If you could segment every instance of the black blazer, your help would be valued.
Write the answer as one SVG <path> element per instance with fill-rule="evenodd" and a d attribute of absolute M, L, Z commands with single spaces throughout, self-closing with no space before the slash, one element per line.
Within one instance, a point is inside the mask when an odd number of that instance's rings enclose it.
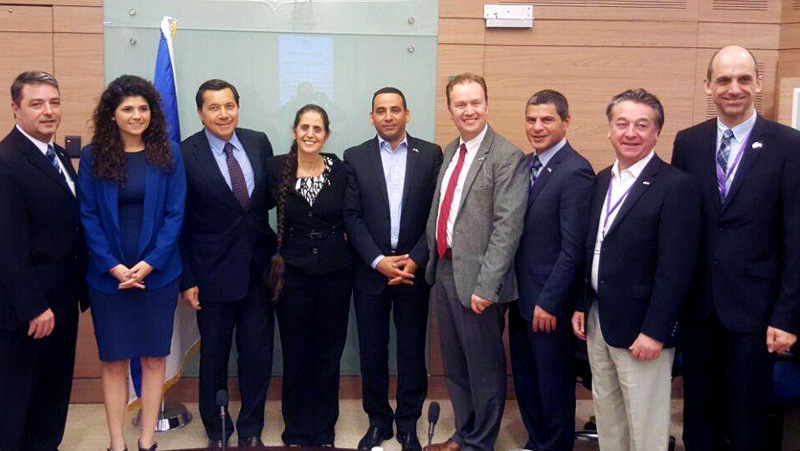
<path fill-rule="evenodd" d="M 182 141 L 181 150 L 187 176 L 187 193 L 184 222 L 180 244 L 183 266 L 181 290 L 199 286 L 201 299 L 215 301 L 235 301 L 245 297 L 251 285 L 260 283 L 275 248 L 275 234 L 268 224 L 268 210 L 273 207 L 272 199 L 268 194 L 266 168 L 266 160 L 272 156 L 272 147 L 265 133 L 237 127 L 236 135 L 244 147 L 254 172 L 255 186 L 247 208 L 242 208 L 224 178 L 213 156 L 210 146 L 203 130 Z"/>
<path fill-rule="evenodd" d="M 287 192 L 285 211 L 284 238 L 281 254 L 287 265 L 309 274 L 322 274 L 349 268 L 352 264 L 352 253 L 344 225 L 343 214 L 343 203 L 347 180 L 347 171 L 343 162 L 334 154 L 323 153 L 324 156 L 330 157 L 333 161 L 329 176 L 329 184 L 323 186 L 312 207 L 296 192 L 294 182 Z M 271 157 L 267 162 L 267 170 L 270 194 L 277 203 L 279 193 L 284 165 L 288 154 Z"/>
<path fill-rule="evenodd" d="M 529 193 L 524 230 L 516 256 L 515 265 L 519 290 L 518 310 L 524 319 L 531 321 L 535 306 L 538 305 L 549 313 L 561 317 L 571 315 L 576 295 L 582 291 L 586 238 L 589 221 L 589 211 L 595 176 L 590 163 L 580 155 L 568 143 L 548 161 L 547 166 L 541 170 L 536 182 Z"/>
<path fill-rule="evenodd" d="M 683 169 L 697 180 L 701 188 L 704 208 L 703 240 L 696 278 L 691 291 L 687 312 L 691 320 L 704 321 L 715 310 L 721 322 L 728 328 L 739 332 L 762 335 L 770 325 L 796 334 L 800 333 L 800 133 L 793 129 L 765 119 L 759 115 L 751 133 L 725 203 L 720 203 L 715 168 L 716 139 L 717 127 L 715 118 L 677 133 L 673 154 L 673 164 Z"/>
<path fill-rule="evenodd" d="M 15 127 L 0 143 L 0 257 L 0 330 L 19 330 L 27 328 L 29 321 L 50 308 L 54 312 L 56 324 L 74 319 L 78 316 L 78 300 L 83 301 L 83 308 L 87 307 L 86 275 L 87 253 L 80 220 L 79 199 L 73 195 L 64 179 L 36 146 Z M 62 147 L 56 145 L 56 153 L 72 179 L 77 184 L 76 174 Z"/>
<path fill-rule="evenodd" d="M 371 267 L 372 262 L 378 255 L 391 255 L 390 214 L 386 182 L 377 137 L 344 151 L 344 160 L 348 163 L 349 175 L 344 208 L 345 226 L 358 255 L 355 272 L 355 289 L 366 293 L 377 294 L 387 287 L 387 278 Z M 408 148 L 399 235 L 395 254 L 400 255 L 408 254 L 418 267 L 414 283 L 424 284 L 424 270 L 428 256 L 425 229 L 439 170 L 442 163 L 442 151 L 438 145 L 407 135 Z"/>
<path fill-rule="evenodd" d="M 628 348 L 641 332 L 667 345 L 672 345 L 677 331 L 677 318 L 692 280 L 700 238 L 701 204 L 699 189 L 692 178 L 661 160 L 658 156 L 653 156 L 636 181 L 606 234 L 601 251 L 598 275 L 598 292 L 594 292 L 590 285 L 592 260 L 601 214 L 611 175 L 611 166 L 598 173 L 592 201 L 586 252 L 586 295 L 582 306 L 576 307 L 578 311 L 587 312 L 593 300 L 598 302 L 600 323 L 605 341 L 613 347 Z"/>

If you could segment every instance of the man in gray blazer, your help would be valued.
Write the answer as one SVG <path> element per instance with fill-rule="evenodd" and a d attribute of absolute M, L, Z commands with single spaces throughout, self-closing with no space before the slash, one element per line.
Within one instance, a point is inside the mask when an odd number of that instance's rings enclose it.
<path fill-rule="evenodd" d="M 428 451 L 492 450 L 498 433 L 503 411 L 506 390 L 505 357 L 502 339 L 505 304 L 518 298 L 513 262 L 522 231 L 528 192 L 528 173 L 524 154 L 514 145 L 493 131 L 487 124 L 488 98 L 485 80 L 479 75 L 465 73 L 452 78 L 446 88 L 448 112 L 460 135 L 446 147 L 427 225 L 427 238 L 430 257 L 426 270 L 426 280 L 437 287 L 436 307 L 445 375 L 455 414 L 455 433 L 448 441 L 432 445 Z"/>

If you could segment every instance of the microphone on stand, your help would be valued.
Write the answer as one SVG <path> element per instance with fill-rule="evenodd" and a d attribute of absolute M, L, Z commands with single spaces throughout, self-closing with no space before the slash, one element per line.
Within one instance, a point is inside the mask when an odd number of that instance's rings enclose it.
<path fill-rule="evenodd" d="M 223 451 L 227 450 L 227 437 L 226 430 L 227 408 L 229 401 L 229 397 L 227 392 L 225 389 L 221 389 L 216 392 L 216 405 L 219 410 L 219 414 L 222 427 L 222 447 Z"/>
<path fill-rule="evenodd" d="M 440 406 L 438 402 L 435 401 L 430 404 L 428 412 L 428 424 L 429 422 L 428 431 L 428 448 L 430 449 L 434 432 L 435 426 L 438 421 L 440 413 Z"/>

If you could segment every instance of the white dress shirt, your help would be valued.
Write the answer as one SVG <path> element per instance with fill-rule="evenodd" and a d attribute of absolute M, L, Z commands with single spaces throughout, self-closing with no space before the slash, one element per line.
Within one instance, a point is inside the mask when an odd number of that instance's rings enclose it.
<path fill-rule="evenodd" d="M 35 145 L 42 153 L 46 157 L 48 145 L 53 145 L 55 150 L 54 142 L 45 143 L 33 137 L 27 133 L 18 125 L 16 125 L 17 130 L 19 131 Z M 75 182 L 71 178 L 60 158 L 57 155 L 56 160 L 58 163 L 62 174 L 71 192 L 75 197 L 76 191 Z"/>
<path fill-rule="evenodd" d="M 438 211 L 441 212 L 441 207 L 444 196 L 452 174 L 458 162 L 461 143 L 466 146 L 467 152 L 458 178 L 450 208 L 447 225 L 447 247 L 452 249 L 453 239 L 453 229 L 462 196 L 463 189 L 466 177 L 485 136 L 488 128 L 488 123 L 481 132 L 474 138 L 466 142 L 459 138 L 459 145 L 445 172 L 440 189 L 440 197 L 438 203 Z"/>
<path fill-rule="evenodd" d="M 598 288 L 600 256 L 603 242 L 606 233 L 613 223 L 618 213 L 622 208 L 628 194 L 644 168 L 648 164 L 655 154 L 653 149 L 649 154 L 626 169 L 620 172 L 618 159 L 614 164 L 611 171 L 612 175 L 609 188 L 606 194 L 601 210 L 595 246 L 593 252 L 593 256 L 591 270 L 591 286 L 596 293 Z M 614 206 L 617 202 L 621 203 L 609 214 L 607 220 L 607 205 Z"/>

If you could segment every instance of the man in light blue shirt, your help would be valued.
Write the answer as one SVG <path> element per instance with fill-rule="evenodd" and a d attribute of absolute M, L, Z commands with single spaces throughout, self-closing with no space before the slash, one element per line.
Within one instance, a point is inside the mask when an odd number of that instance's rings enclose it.
<path fill-rule="evenodd" d="M 412 137 L 405 132 L 410 115 L 403 92 L 388 86 L 377 91 L 373 96 L 370 120 L 377 132 L 376 137 L 345 151 L 344 158 L 350 172 L 345 201 L 345 224 L 348 235 L 358 254 L 355 271 L 354 300 L 358 326 L 364 409 L 369 417 L 370 427 L 358 445 L 358 450 L 368 450 L 394 435 L 393 423 L 397 425 L 397 438 L 404 451 L 422 451 L 416 430 L 427 388 L 425 352 L 429 288 L 422 273 L 428 253 L 425 237 L 425 227 L 442 158 L 440 146 Z M 389 403 L 389 314 L 393 312 L 397 335 L 397 361 L 398 369 L 397 408 L 393 411 Z"/>

